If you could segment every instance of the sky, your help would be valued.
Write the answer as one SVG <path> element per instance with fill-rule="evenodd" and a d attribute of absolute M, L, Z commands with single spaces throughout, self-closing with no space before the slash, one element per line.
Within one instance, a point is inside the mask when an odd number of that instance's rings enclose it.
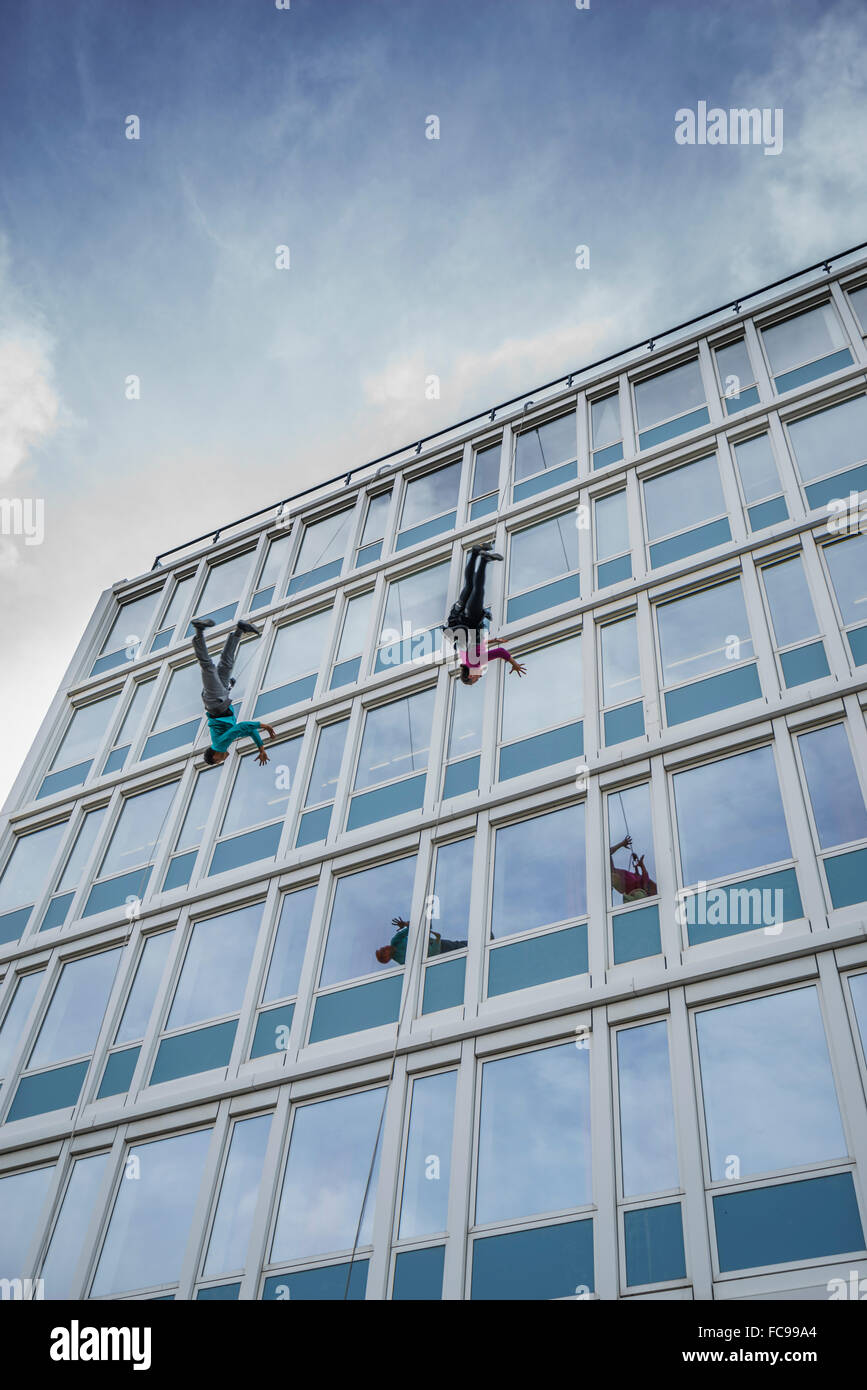
<path fill-rule="evenodd" d="M 474 0 L 271 0 L 0 0 L 0 498 L 43 500 L 44 539 L 0 533 L 0 613 L 3 619 L 4 720 L 0 721 L 0 803 L 16 775 L 102 590 L 149 569 L 156 553 L 746 292 L 866 238 L 867 7 L 854 0 L 731 0 L 725 5 L 666 0 Z M 761 146 L 677 144 L 675 113 L 698 105 L 782 109 L 783 150 L 768 157 Z M 440 399 L 426 399 L 425 379 L 440 376 Z M 590 267 L 576 268 L 576 245 L 590 247 Z M 127 399 L 127 377 L 139 377 L 139 399 Z M 289 268 L 277 268 L 277 247 L 289 246 Z M 128 139 L 129 116 L 138 116 L 139 139 Z"/>

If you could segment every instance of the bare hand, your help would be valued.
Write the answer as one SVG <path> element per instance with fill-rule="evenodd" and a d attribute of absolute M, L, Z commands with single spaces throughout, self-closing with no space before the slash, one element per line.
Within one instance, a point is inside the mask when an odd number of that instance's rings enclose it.
<path fill-rule="evenodd" d="M 259 751 L 257 760 L 261 765 L 265 765 L 269 762 L 269 758 L 264 748 Z"/>
<path fill-rule="evenodd" d="M 526 673 L 526 665 L 516 661 L 512 661 L 512 671 L 521 676 Z"/>
<path fill-rule="evenodd" d="M 404 928 L 409 926 L 409 922 L 399 917 L 392 917 L 392 924 L 400 928 Z"/>
<path fill-rule="evenodd" d="M 262 723 L 261 726 L 272 739 L 276 738 L 276 734 L 274 729 L 272 726 Z"/>

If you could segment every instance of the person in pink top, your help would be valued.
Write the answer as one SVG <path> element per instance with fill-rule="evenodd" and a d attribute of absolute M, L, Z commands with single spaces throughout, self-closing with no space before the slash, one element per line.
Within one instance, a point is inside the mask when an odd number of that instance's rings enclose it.
<path fill-rule="evenodd" d="M 513 671 L 522 676 L 527 668 L 514 659 L 504 646 L 488 646 L 486 630 L 491 614 L 484 604 L 485 572 L 489 562 L 502 560 L 502 556 L 493 551 L 493 541 L 472 547 L 466 564 L 463 588 L 449 615 L 446 630 L 456 635 L 461 681 L 466 684 L 475 684 L 483 675 L 490 659 L 501 659 L 509 662 Z"/>

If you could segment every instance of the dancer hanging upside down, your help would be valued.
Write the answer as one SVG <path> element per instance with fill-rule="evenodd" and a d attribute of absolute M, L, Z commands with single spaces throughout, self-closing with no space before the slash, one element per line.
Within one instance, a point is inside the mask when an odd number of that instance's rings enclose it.
<path fill-rule="evenodd" d="M 276 733 L 270 725 L 257 721 L 237 721 L 230 699 L 231 688 L 235 682 L 231 675 L 241 638 L 245 632 L 260 636 L 259 630 L 249 623 L 239 621 L 227 638 L 216 666 L 207 649 L 202 630 L 215 625 L 211 618 L 191 620 L 195 633 L 192 646 L 202 671 L 203 683 L 202 696 L 211 736 L 211 745 L 204 753 L 205 763 L 217 766 L 226 760 L 230 743 L 237 739 L 250 736 L 259 747 L 258 762 L 264 765 L 270 760 L 264 749 L 260 735 L 261 728 L 273 739 Z"/>
<path fill-rule="evenodd" d="M 489 561 L 501 561 L 503 557 L 493 550 L 493 542 L 488 541 L 472 547 L 466 563 L 463 588 L 451 610 L 444 630 L 453 634 L 461 667 L 460 678 L 464 684 L 475 684 L 484 673 L 489 659 L 502 659 L 510 663 L 512 671 L 520 675 L 525 673 L 526 667 L 514 659 L 505 647 L 499 646 L 489 647 L 486 638 L 492 611 L 485 606 L 485 572 Z"/>
<path fill-rule="evenodd" d="M 409 926 L 409 921 L 396 917 L 391 921 L 398 929 L 392 938 L 390 944 L 377 949 L 375 953 L 377 960 L 382 964 L 387 964 L 393 961 L 401 965 L 405 965 Z M 429 930 L 428 957 L 463 948 L 467 945 L 467 941 L 451 940 L 443 939 L 440 933 Z"/>

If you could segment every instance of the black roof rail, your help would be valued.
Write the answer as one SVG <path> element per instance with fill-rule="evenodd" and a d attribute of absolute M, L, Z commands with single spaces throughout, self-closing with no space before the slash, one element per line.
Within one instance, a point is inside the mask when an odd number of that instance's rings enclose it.
<path fill-rule="evenodd" d="M 574 370 L 542 385 L 537 386 L 491 408 L 486 408 L 462 420 L 376 458 L 306 488 L 282 500 L 236 519 L 157 555 L 151 569 L 159 568 L 166 558 L 208 540 L 215 542 L 224 531 L 273 512 L 279 515 L 288 504 L 340 482 L 346 487 L 354 475 L 397 458 L 413 449 L 417 455 L 424 445 L 482 419 L 494 420 L 499 412 L 519 403 L 535 393 L 546 391 L 561 384 L 571 387 L 574 378 L 644 347 L 653 352 L 659 340 L 730 309 L 737 313 L 747 301 L 819 269 L 830 275 L 833 263 L 867 248 L 866 241 L 801 269 L 660 332 Z"/>

